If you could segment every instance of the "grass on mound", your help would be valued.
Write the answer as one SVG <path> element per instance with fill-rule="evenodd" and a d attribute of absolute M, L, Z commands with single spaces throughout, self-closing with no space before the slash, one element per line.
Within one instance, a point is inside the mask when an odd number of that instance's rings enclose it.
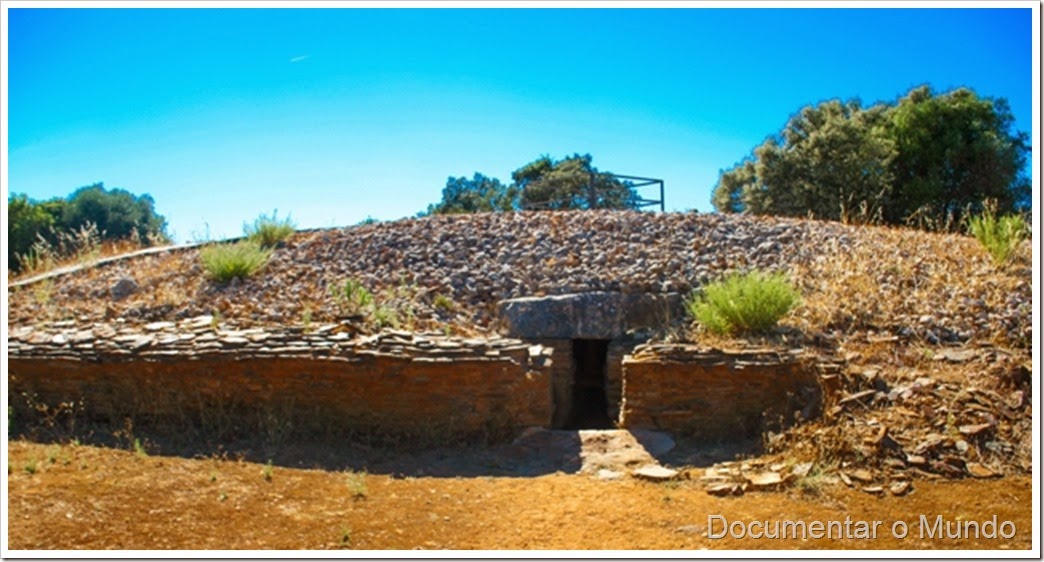
<path fill-rule="evenodd" d="M 244 232 L 249 240 L 253 241 L 265 248 L 273 248 L 286 239 L 295 232 L 296 225 L 289 216 L 281 220 L 277 218 L 277 211 L 273 211 L 272 216 L 262 215 L 256 219 L 252 225 L 244 225 Z"/>
<path fill-rule="evenodd" d="M 708 285 L 699 293 L 695 293 L 686 300 L 686 310 L 707 330 L 718 335 L 735 335 L 764 332 L 776 326 L 781 318 L 800 302 L 800 295 L 783 274 L 772 274 L 756 271 L 748 273 L 733 274 L 720 281 Z"/>
<path fill-rule="evenodd" d="M 210 245 L 200 250 L 200 259 L 209 277 L 219 283 L 227 283 L 236 278 L 244 279 L 260 271 L 267 263 L 272 253 L 271 249 L 263 247 L 258 243 L 249 239 L 230 244 Z"/>
<path fill-rule="evenodd" d="M 1021 215 L 1010 215 L 997 217 L 992 208 L 987 207 L 982 215 L 971 217 L 968 222 L 968 230 L 985 248 L 993 258 L 996 264 L 1002 265 L 1008 262 L 1014 254 L 1019 245 L 1026 237 L 1028 230 L 1028 225 Z"/>

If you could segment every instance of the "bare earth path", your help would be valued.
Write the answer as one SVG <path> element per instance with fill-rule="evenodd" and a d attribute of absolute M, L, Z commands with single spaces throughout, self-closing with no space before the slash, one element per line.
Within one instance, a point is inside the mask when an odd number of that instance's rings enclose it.
<path fill-rule="evenodd" d="M 1029 549 L 1032 545 L 1032 482 L 1029 476 L 945 482 L 915 481 L 913 492 L 903 497 L 879 497 L 840 486 L 823 486 L 815 496 L 794 491 L 748 493 L 742 497 L 717 498 L 690 481 L 652 483 L 628 477 L 605 482 L 587 474 L 550 473 L 532 477 L 401 477 L 330 470 L 286 468 L 242 461 L 151 456 L 126 451 L 78 445 L 49 445 L 16 440 L 9 443 L 8 505 L 10 549 L 18 549 L 671 549 Z M 729 521 L 800 521 L 811 531 L 813 523 L 851 519 L 851 537 L 839 539 L 709 538 L 707 525 L 709 515 L 719 515 Z M 1010 521 L 1015 530 L 1013 538 L 952 538 L 928 537 L 939 516 L 955 530 L 958 521 Z M 876 538 L 856 538 L 859 521 L 879 522 Z M 894 538 L 891 529 L 896 519 L 909 523 L 907 538 Z M 921 528 L 921 515 L 931 526 Z M 720 523 L 710 532 L 722 534 Z M 996 530 L 1010 533 L 1012 525 Z"/>

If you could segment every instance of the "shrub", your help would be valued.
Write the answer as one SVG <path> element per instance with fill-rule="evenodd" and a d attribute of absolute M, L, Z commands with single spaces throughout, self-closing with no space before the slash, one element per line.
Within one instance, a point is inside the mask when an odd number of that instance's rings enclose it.
<path fill-rule="evenodd" d="M 774 327 L 782 317 L 798 304 L 800 296 L 783 274 L 769 274 L 756 271 L 744 274 L 733 274 L 720 281 L 707 285 L 701 293 L 695 293 L 686 300 L 686 308 L 702 326 L 713 333 L 733 335 L 743 333 L 764 332 Z"/>
<path fill-rule="evenodd" d="M 988 204 L 981 215 L 970 217 L 968 221 L 968 230 L 986 249 L 998 265 L 1006 263 L 1011 258 L 1021 242 L 1026 238 L 1029 229 L 1025 220 L 1019 215 L 1008 215 L 1001 217 L 997 217 L 992 206 Z"/>
<path fill-rule="evenodd" d="M 264 267 L 271 255 L 272 251 L 251 240 L 245 240 L 232 244 L 223 244 L 204 247 L 200 252 L 200 259 L 206 271 L 213 280 L 219 283 L 226 283 L 235 278 L 243 279 L 256 273 Z"/>
<path fill-rule="evenodd" d="M 252 225 L 244 225 L 244 232 L 249 239 L 266 248 L 273 248 L 290 236 L 295 231 L 296 225 L 288 216 L 282 220 L 277 220 L 277 211 L 273 211 L 272 216 L 262 215 L 256 219 Z"/>

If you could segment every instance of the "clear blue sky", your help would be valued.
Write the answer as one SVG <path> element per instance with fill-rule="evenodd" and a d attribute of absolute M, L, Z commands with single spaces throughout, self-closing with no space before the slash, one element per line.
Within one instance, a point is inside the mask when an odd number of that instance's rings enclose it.
<path fill-rule="evenodd" d="M 924 82 L 941 91 L 965 85 L 985 96 L 1008 98 L 1020 130 L 1032 132 L 1032 9 L 343 9 L 14 9 L 9 10 L 9 190 L 43 200 L 94 182 L 152 195 L 178 241 L 239 235 L 244 222 L 275 209 L 292 215 L 300 227 L 347 226 L 368 217 L 394 219 L 412 215 L 439 199 L 447 177 L 481 173 L 508 181 L 513 170 L 545 153 L 557 158 L 590 152 L 600 170 L 665 179 L 667 209 L 711 211 L 710 194 L 721 170 L 739 161 L 802 106 L 831 98 L 889 101 Z"/>

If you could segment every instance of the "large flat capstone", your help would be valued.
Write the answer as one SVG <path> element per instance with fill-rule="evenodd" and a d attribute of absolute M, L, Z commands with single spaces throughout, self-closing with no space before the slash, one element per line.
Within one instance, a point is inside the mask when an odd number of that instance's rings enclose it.
<path fill-rule="evenodd" d="M 536 297 L 526 297 L 501 301 L 498 306 L 501 333 L 515 338 L 608 339 L 620 337 L 632 331 L 661 326 L 681 314 L 681 296 L 677 293 L 644 293 L 588 292 L 584 293 Z"/>

